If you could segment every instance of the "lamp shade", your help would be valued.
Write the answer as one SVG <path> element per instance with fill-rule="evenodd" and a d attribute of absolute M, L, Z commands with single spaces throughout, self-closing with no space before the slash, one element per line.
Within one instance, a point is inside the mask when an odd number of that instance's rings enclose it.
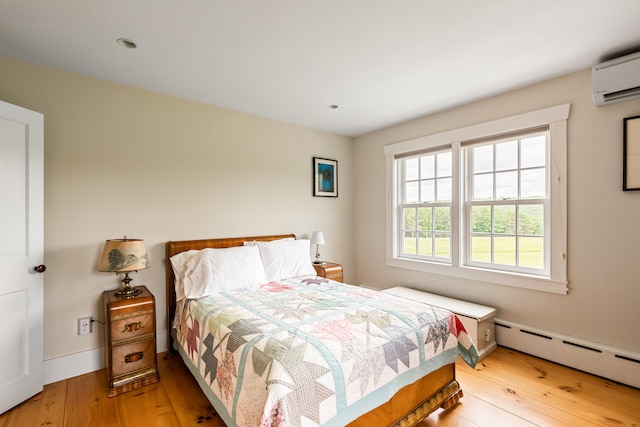
<path fill-rule="evenodd" d="M 143 239 L 129 239 L 125 237 L 124 239 L 114 239 L 106 240 L 99 266 L 97 271 L 106 272 L 124 272 L 135 271 L 149 268 L 149 262 L 146 248 Z"/>
<path fill-rule="evenodd" d="M 319 245 L 323 245 L 325 244 L 325 240 L 323 234 L 323 232 L 319 231 L 314 231 L 311 236 L 310 243 L 313 244 Z"/>

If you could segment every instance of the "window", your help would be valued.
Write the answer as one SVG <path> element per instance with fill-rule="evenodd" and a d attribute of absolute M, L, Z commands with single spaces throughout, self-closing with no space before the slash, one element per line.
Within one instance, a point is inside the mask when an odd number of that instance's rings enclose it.
<path fill-rule="evenodd" d="M 570 105 L 566 104 L 517 116 L 386 146 L 388 199 L 387 222 L 387 265 L 407 268 L 470 279 L 566 294 L 566 125 Z"/>
<path fill-rule="evenodd" d="M 548 130 L 546 128 L 519 136 L 504 137 L 484 143 L 462 146 L 466 162 L 464 183 L 468 188 L 464 212 L 464 228 L 467 265 L 504 271 L 510 271 L 545 277 L 549 277 L 549 236 L 544 227 L 545 219 L 549 217 L 548 189 L 547 178 L 549 174 L 548 147 Z"/>
<path fill-rule="evenodd" d="M 452 186 L 451 155 L 451 150 L 441 152 L 431 153 L 419 156 L 415 156 L 401 160 L 400 176 L 399 180 L 403 194 L 399 209 L 402 213 L 402 240 L 400 251 L 404 257 L 415 257 L 419 259 L 444 260 L 450 260 L 451 222 L 451 190 Z"/>

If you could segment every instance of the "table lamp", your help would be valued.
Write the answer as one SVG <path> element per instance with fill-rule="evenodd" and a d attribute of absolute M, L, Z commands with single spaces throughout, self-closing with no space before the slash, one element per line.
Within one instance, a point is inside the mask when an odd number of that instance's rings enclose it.
<path fill-rule="evenodd" d="M 119 297 L 131 297 L 141 293 L 141 289 L 134 289 L 129 285 L 132 280 L 129 276 L 129 271 L 136 271 L 149 268 L 149 264 L 147 252 L 143 239 L 129 239 L 125 235 L 123 239 L 114 239 L 106 240 L 101 259 L 99 264 L 98 271 L 105 272 L 114 272 L 118 274 L 124 273 L 123 286 L 114 294 Z"/>
<path fill-rule="evenodd" d="M 325 240 L 323 234 L 323 232 L 319 231 L 314 231 L 311 236 L 310 243 L 316 245 L 316 251 L 314 264 L 322 264 L 322 263 L 319 259 L 320 255 L 319 250 L 319 245 L 323 245 L 325 244 Z"/>

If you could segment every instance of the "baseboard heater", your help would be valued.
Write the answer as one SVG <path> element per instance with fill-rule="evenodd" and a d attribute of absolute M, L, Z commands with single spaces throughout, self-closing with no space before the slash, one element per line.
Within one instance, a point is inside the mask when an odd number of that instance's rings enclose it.
<path fill-rule="evenodd" d="M 492 352 L 497 347 L 495 335 L 494 319 L 498 310 L 494 308 L 459 300 L 404 287 L 396 287 L 383 290 L 384 292 L 421 302 L 449 310 L 458 316 L 470 336 L 478 349 L 480 360 Z"/>
<path fill-rule="evenodd" d="M 498 345 L 510 348 L 586 372 L 638 388 L 640 388 L 640 354 L 633 353 L 549 331 L 530 327 L 497 318 L 495 322 L 496 338 Z"/>

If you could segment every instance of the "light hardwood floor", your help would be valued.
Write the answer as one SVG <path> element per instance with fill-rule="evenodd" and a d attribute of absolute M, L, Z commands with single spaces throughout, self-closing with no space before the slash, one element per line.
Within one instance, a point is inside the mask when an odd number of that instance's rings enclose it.
<path fill-rule="evenodd" d="M 457 405 L 447 411 L 440 410 L 421 422 L 420 427 L 443 426 L 523 427 L 540 426 L 640 426 L 640 390 L 629 387 L 504 348 L 499 348 L 472 370 L 460 360 L 457 365 L 457 376 L 465 395 Z M 106 398 L 106 376 L 103 370 L 47 385 L 41 393 L 10 411 L 0 416 L 0 427 L 28 427 L 35 426 L 68 427 L 111 426 L 121 427 L 198 426 L 224 427 L 223 423 L 215 413 L 178 355 L 159 354 L 158 359 L 161 378 L 160 382 L 113 398 Z"/>

